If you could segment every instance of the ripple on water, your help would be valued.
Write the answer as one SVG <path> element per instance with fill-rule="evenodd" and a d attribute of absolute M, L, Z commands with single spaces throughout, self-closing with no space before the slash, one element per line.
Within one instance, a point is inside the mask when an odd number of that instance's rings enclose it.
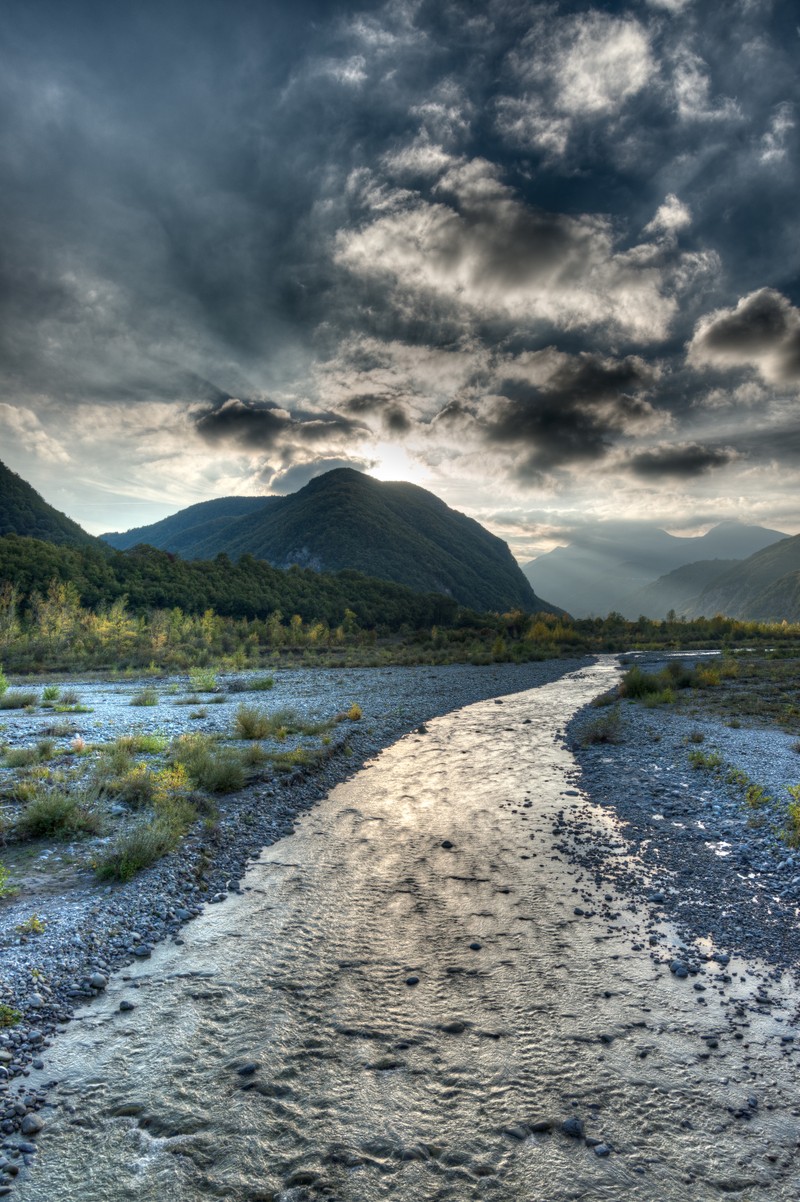
<path fill-rule="evenodd" d="M 306 816 L 295 834 L 269 849 L 245 879 L 246 891 L 186 928 L 183 948 L 165 947 L 130 972 L 138 987 L 135 1010 L 118 1013 L 132 982 L 120 978 L 58 1043 L 42 1076 L 62 1081 L 34 1171 L 18 1190 L 21 1202 L 55 1197 L 78 1202 L 186 1202 L 217 1197 L 236 1202 L 336 1198 L 349 1200 L 592 1199 L 679 1200 L 739 1196 L 763 1188 L 774 1201 L 797 1197 L 798 1177 L 789 1160 L 797 1140 L 797 1090 L 763 1037 L 734 1042 L 716 982 L 702 996 L 634 947 L 635 920 L 610 923 L 584 875 L 579 907 L 558 814 L 582 800 L 570 786 L 573 762 L 557 736 L 573 710 L 607 687 L 613 668 L 606 663 L 535 690 L 447 715 L 389 749 Z M 560 1130 L 568 1116 L 579 1117 L 587 1143 Z M 758 1106 L 748 1106 L 757 1071 Z M 612 1150 L 597 1156 L 592 1141 Z"/>

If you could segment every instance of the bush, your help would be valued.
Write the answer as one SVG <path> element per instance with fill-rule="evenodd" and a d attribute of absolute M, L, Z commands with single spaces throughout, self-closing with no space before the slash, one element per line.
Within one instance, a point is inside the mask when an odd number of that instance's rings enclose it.
<path fill-rule="evenodd" d="M 35 692 L 29 691 L 16 690 L 12 691 L 4 691 L 0 696 L 0 709 L 23 709 L 36 706 L 38 702 L 38 696 Z"/>
<path fill-rule="evenodd" d="M 618 704 L 585 726 L 581 734 L 581 742 L 584 746 L 592 744 L 606 743 L 615 744 L 622 741 L 621 716 Z"/>
<path fill-rule="evenodd" d="M 215 740 L 204 734 L 182 735 L 173 743 L 170 754 L 172 762 L 176 767 L 182 767 L 194 786 L 212 793 L 233 792 L 243 787 L 246 779 L 244 765 L 240 756 L 231 748 L 218 748 Z"/>
<path fill-rule="evenodd" d="M 235 718 L 235 727 L 236 737 L 245 740 L 256 740 L 276 735 L 281 728 L 275 724 L 272 716 L 251 706 L 242 704 L 238 707 Z"/>
<path fill-rule="evenodd" d="M 0 1028 L 7 1028 L 15 1026 L 22 1020 L 22 1013 L 4 1003 L 0 1003 Z"/>
<path fill-rule="evenodd" d="M 619 695 L 627 699 L 639 700 L 651 694 L 660 692 L 663 686 L 660 675 L 644 673 L 638 666 L 633 666 L 623 677 L 619 687 Z"/>
<path fill-rule="evenodd" d="M 213 670 L 206 668 L 192 668 L 189 673 L 189 678 L 191 690 L 196 693 L 203 693 L 216 692 L 219 686 L 216 674 Z"/>
<path fill-rule="evenodd" d="M 60 696 L 60 688 L 56 685 L 49 685 L 44 688 L 42 695 L 42 703 L 45 704 L 58 701 Z"/>
<path fill-rule="evenodd" d="M 66 838 L 81 834 L 98 834 L 100 827 L 100 817 L 91 809 L 88 797 L 84 795 L 78 797 L 61 790 L 46 790 L 38 789 L 15 825 L 20 835 L 29 838 L 45 837 Z"/>
<path fill-rule="evenodd" d="M 101 880 L 113 880 L 126 881 L 176 848 L 181 836 L 181 829 L 163 818 L 158 817 L 141 821 L 126 833 L 118 838 L 113 846 L 95 865 L 96 876 Z"/>
<path fill-rule="evenodd" d="M 713 770 L 721 766 L 723 761 L 721 755 L 717 751 L 705 752 L 696 750 L 692 750 L 688 754 L 689 761 L 693 768 L 698 769 Z"/>
<path fill-rule="evenodd" d="M 10 875 L 8 871 L 4 866 L 0 864 L 0 898 L 12 895 L 17 891 L 15 886 L 12 885 Z"/>
<path fill-rule="evenodd" d="M 6 677 L 3 671 L 2 665 L 0 665 L 0 697 L 7 691 L 8 686 L 8 682 Z"/>
<path fill-rule="evenodd" d="M 143 707 L 154 706 L 158 704 L 158 695 L 156 689 L 148 686 L 141 690 L 132 697 L 129 704 L 132 706 L 141 706 Z"/>

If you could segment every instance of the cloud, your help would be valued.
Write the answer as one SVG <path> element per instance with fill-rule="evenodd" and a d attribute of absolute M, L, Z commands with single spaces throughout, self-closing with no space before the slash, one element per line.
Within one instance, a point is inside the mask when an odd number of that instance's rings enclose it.
<path fill-rule="evenodd" d="M 508 56 L 511 76 L 523 94 L 501 98 L 498 104 L 498 127 L 505 138 L 518 145 L 527 145 L 555 155 L 563 154 L 576 123 L 612 119 L 627 103 L 647 86 L 657 71 L 646 28 L 634 18 L 618 17 L 595 11 L 560 19 L 549 8 L 533 16 L 533 24 L 519 46 Z"/>
<path fill-rule="evenodd" d="M 715 311 L 700 320 L 688 348 L 688 361 L 692 366 L 721 368 L 748 367 L 757 371 L 766 382 L 776 385 L 790 385 L 800 380 L 800 311 L 784 295 L 772 288 L 762 288 L 740 299 L 735 307 Z"/>
<path fill-rule="evenodd" d="M 15 439 L 23 449 L 34 454 L 51 463 L 69 463 L 70 456 L 64 446 L 47 432 L 36 413 L 28 407 L 12 405 L 2 402 L 0 406 L 0 424 L 6 428 L 8 435 Z"/>
<path fill-rule="evenodd" d="M 547 371 L 544 379 L 537 382 L 538 364 L 533 364 L 532 378 L 528 383 L 519 377 L 505 380 L 498 395 L 486 398 L 476 411 L 482 432 L 488 443 L 510 446 L 517 454 L 517 476 L 538 475 L 546 470 L 595 462 L 605 457 L 618 437 L 657 426 L 661 419 L 645 395 L 657 379 L 657 371 L 638 357 L 614 360 L 585 353 L 575 357 L 551 353 L 546 356 Z"/>
<path fill-rule="evenodd" d="M 644 228 L 644 234 L 655 234 L 662 233 L 670 236 L 691 225 L 692 218 L 690 210 L 687 205 L 683 204 L 674 193 L 669 193 L 650 222 Z"/>
<path fill-rule="evenodd" d="M 656 261 L 659 253 L 654 246 L 620 252 L 616 249 L 612 224 L 605 217 L 589 214 L 575 216 L 541 210 L 525 204 L 498 177 L 498 169 L 481 159 L 463 162 L 446 173 L 436 186 L 437 201 L 417 197 L 400 206 L 398 211 L 380 215 L 357 230 L 341 230 L 337 238 L 336 261 L 356 275 L 380 281 L 392 288 L 397 306 L 411 305 L 413 295 L 427 294 L 447 302 L 466 319 L 548 324 L 567 330 L 601 326 L 641 341 L 664 339 L 676 309 L 676 300 L 666 292 L 670 272 Z"/>
<path fill-rule="evenodd" d="M 215 445 L 221 443 L 234 443 L 248 449 L 259 451 L 268 450 L 294 439 L 310 442 L 348 438 L 358 431 L 365 431 L 365 427 L 338 414 L 308 415 L 299 418 L 271 402 L 261 401 L 243 401 L 237 398 L 228 398 L 223 402 L 196 412 L 193 419 L 197 433 L 207 442 Z"/>
<path fill-rule="evenodd" d="M 266 471 L 265 479 L 272 494 L 285 495 L 296 491 L 305 486 L 311 480 L 329 471 L 339 468 L 348 468 L 368 472 L 374 465 L 374 460 L 359 458 L 333 458 L 325 457 L 294 464 L 290 467 L 276 472 Z"/>
<path fill-rule="evenodd" d="M 739 458 L 738 453 L 732 448 L 711 447 L 693 443 L 663 444 L 632 456 L 628 461 L 628 466 L 636 476 L 646 479 L 660 479 L 664 477 L 672 477 L 686 480 L 701 476 L 712 470 L 726 466 Z"/>

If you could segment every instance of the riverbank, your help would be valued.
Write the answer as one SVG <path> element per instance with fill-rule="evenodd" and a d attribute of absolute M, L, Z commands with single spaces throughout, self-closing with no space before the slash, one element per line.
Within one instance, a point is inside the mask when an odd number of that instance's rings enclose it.
<path fill-rule="evenodd" d="M 587 706 L 569 724 L 567 737 L 578 766 L 576 783 L 592 803 L 581 820 L 591 822 L 591 806 L 598 806 L 620 822 L 611 840 L 625 839 L 627 855 L 582 839 L 572 847 L 575 858 L 613 887 L 637 898 L 650 909 L 651 917 L 675 923 L 692 958 L 699 946 L 712 946 L 726 954 L 765 961 L 777 977 L 786 969 L 796 974 L 800 963 L 800 851 L 787 841 L 788 807 L 792 799 L 787 787 L 800 781 L 800 759 L 796 734 L 724 714 L 718 696 L 695 695 L 676 704 L 647 708 L 632 700 L 618 703 L 619 722 L 612 741 L 591 741 L 610 709 Z"/>
<path fill-rule="evenodd" d="M 301 669 L 278 672 L 264 709 L 290 705 L 311 717 L 327 717 L 356 702 L 362 718 L 349 724 L 322 762 L 220 799 L 219 818 L 212 832 L 195 828 L 179 849 L 124 885 L 98 885 L 90 872 L 70 873 L 69 889 L 58 888 L 58 875 L 31 872 L 18 896 L 0 901 L 0 1003 L 21 1016 L 15 1026 L 0 1026 L 0 1126 L 7 1151 L 31 1155 L 45 1093 L 25 1088 L 30 1064 L 41 1064 L 41 1054 L 81 1004 L 104 991 L 111 973 L 134 961 L 147 959 L 160 940 L 180 938 L 181 925 L 237 890 L 248 864 L 259 857 L 262 848 L 291 833 L 296 817 L 385 747 L 431 718 L 483 699 L 526 690 L 557 679 L 576 667 L 575 660 L 524 664 L 314 671 Z M 158 681 L 161 705 L 130 709 L 130 699 L 144 684 L 132 679 L 112 685 L 69 680 L 68 685 L 79 692 L 86 712 L 70 715 L 81 737 L 111 740 L 129 726 L 144 734 L 162 732 L 171 738 L 197 726 L 189 707 L 169 703 L 171 681 Z M 5 737 L 14 748 L 34 743 L 48 717 L 7 711 Z M 233 682 L 248 683 L 245 673 L 226 680 L 225 704 L 210 704 L 202 724 L 212 732 L 230 727 L 230 704 L 243 699 Z M 24 929 L 33 914 L 41 921 L 41 933 Z M 8 1188 L 5 1170 L 0 1158 L 0 1192 Z M 46 860 L 62 853 L 44 846 L 39 853 Z"/>

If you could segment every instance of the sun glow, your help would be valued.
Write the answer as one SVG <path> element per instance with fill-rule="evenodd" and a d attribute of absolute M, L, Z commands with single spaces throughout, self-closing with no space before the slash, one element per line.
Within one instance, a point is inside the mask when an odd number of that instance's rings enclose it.
<path fill-rule="evenodd" d="M 420 463 L 409 455 L 407 449 L 396 443 L 381 442 L 370 446 L 370 457 L 375 464 L 369 470 L 369 474 L 382 481 L 396 481 L 401 480 L 431 489 L 432 485 L 432 478 L 429 471 Z"/>

